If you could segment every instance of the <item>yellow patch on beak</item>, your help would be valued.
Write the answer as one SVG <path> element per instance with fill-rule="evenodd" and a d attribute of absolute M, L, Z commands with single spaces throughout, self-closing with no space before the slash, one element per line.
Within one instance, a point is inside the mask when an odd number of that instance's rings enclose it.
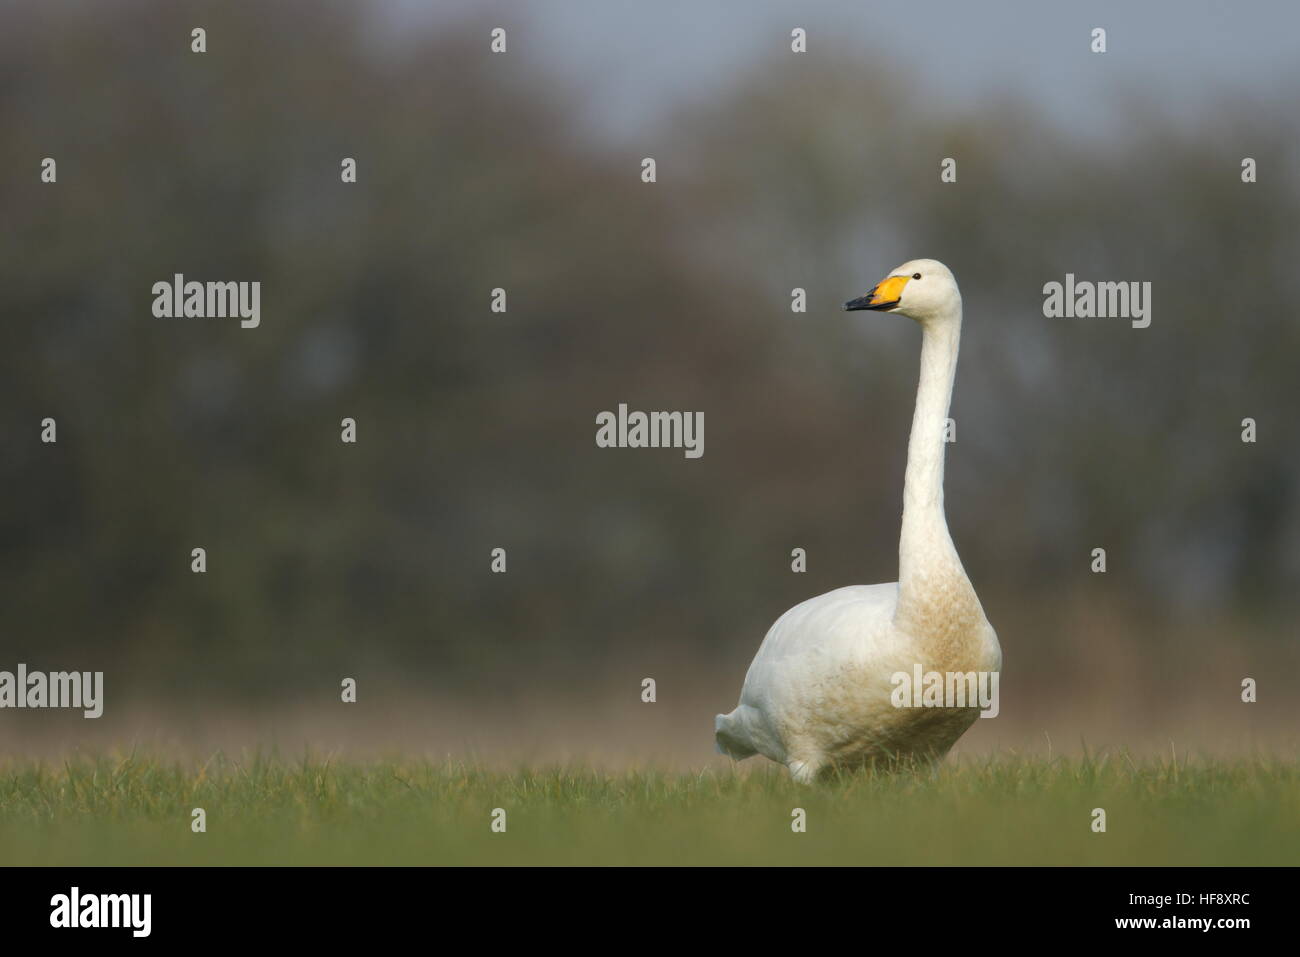
<path fill-rule="evenodd" d="M 910 276 L 893 276 L 887 278 L 876 285 L 869 295 L 869 306 L 876 307 L 887 304 L 897 303 L 901 298 L 903 288 L 909 280 Z"/>

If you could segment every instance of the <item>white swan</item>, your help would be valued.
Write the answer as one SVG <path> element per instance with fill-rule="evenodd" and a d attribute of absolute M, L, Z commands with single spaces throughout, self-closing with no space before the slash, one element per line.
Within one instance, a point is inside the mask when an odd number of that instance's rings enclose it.
<path fill-rule="evenodd" d="M 787 766 L 795 779 L 807 783 L 829 768 L 900 758 L 940 759 L 977 717 L 973 707 L 895 707 L 891 699 L 895 673 L 943 673 L 998 672 L 1002 657 L 997 638 L 965 573 L 948 531 L 943 504 L 944 434 L 957 360 L 962 313 L 961 296 L 951 271 L 938 261 L 921 259 L 897 267 L 867 295 L 845 303 L 845 310 L 878 310 L 906 315 L 920 324 L 923 334 L 919 384 L 907 458 L 897 583 L 843 587 L 788 609 L 770 628 L 749 669 L 736 710 L 715 719 L 718 750 L 738 760 L 760 753 Z"/>

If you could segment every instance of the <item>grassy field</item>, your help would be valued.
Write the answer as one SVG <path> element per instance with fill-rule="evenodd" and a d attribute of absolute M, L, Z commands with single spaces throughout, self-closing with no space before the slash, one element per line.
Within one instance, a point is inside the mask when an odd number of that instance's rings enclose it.
<path fill-rule="evenodd" d="M 685 774 L 650 771 L 607 773 L 578 769 L 496 771 L 419 761 L 352 763 L 310 758 L 298 762 L 263 756 L 234 759 L 218 755 L 194 767 L 131 755 L 59 764 L 20 762 L 0 763 L 0 864 L 1295 864 L 1300 861 L 1300 764 L 1260 758 L 1231 763 L 1178 759 L 1141 763 L 1121 754 L 1079 760 L 1006 757 L 950 763 L 938 772 L 848 774 L 815 788 L 799 788 L 771 764 Z M 1092 833 L 1092 811 L 1099 806 L 1107 812 L 1107 833 Z M 191 810 L 206 809 L 206 834 L 191 831 Z M 806 833 L 791 831 L 794 808 L 806 811 Z M 490 828 L 494 808 L 506 810 L 505 834 Z"/>

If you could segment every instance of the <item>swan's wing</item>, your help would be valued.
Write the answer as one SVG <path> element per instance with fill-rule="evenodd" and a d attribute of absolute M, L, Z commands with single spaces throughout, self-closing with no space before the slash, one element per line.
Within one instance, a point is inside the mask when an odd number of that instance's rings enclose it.
<path fill-rule="evenodd" d="M 869 655 L 875 642 L 888 631 L 897 602 L 898 583 L 843 587 L 808 600 L 788 610 L 770 628 L 751 665 L 742 691 L 741 703 L 763 710 L 783 688 L 801 686 L 811 679 L 810 673 L 829 662 L 842 662 Z"/>
<path fill-rule="evenodd" d="M 815 697 L 822 678 L 845 664 L 872 656 L 882 635 L 889 630 L 897 600 L 897 583 L 866 586 L 849 586 L 812 598 L 788 610 L 771 626 L 747 672 L 738 707 L 729 714 L 716 716 L 715 735 L 719 750 L 739 760 L 756 752 L 784 763 L 790 714 L 799 712 L 810 695 Z"/>
<path fill-rule="evenodd" d="M 868 633 L 891 621 L 897 603 L 898 583 L 844 587 L 807 600 L 789 609 L 770 628 L 754 660 L 775 661 L 804 653 L 812 646 L 826 647 L 827 642 L 853 641 L 866 637 Z"/>

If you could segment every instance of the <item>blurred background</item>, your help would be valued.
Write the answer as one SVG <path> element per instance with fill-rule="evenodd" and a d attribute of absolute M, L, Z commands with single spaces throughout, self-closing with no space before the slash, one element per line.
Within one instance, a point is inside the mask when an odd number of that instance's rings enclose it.
<path fill-rule="evenodd" d="M 105 671 L 105 716 L 0 711 L 0 752 L 23 755 L 118 746 L 450 754 L 487 760 L 699 765 L 712 760 L 712 715 L 731 708 L 766 627 L 791 604 L 841 585 L 895 580 L 903 471 L 919 355 L 919 331 L 905 319 L 839 309 L 904 259 L 938 257 L 956 272 L 967 304 L 945 496 L 954 539 L 1003 645 L 1002 716 L 972 729 L 959 751 L 1295 749 L 1300 435 L 1296 421 L 1300 222 L 1300 11 L 1287 3 L 1195 4 L 883 3 L 318 3 L 59 2 L 0 4 L 0 436 L 0 669 Z M 262 324 L 153 318 L 151 285 L 180 272 L 188 279 L 262 282 Z M 1044 319 L 1042 285 L 1065 276 L 1153 283 L 1153 323 Z M 705 412 L 705 455 L 595 447 L 595 415 L 618 407 Z M 1245 676 L 1259 681 L 1259 704 L 1239 703 Z M 340 443 L 341 418 L 357 419 L 358 444 Z M 342 678 L 358 680 L 357 704 L 338 702 Z M 1108 53 L 1089 52 L 1094 26 L 1108 29 Z M 40 443 L 42 418 L 57 419 L 58 444 Z M 357 158 L 358 183 L 340 183 L 342 158 Z M 489 52 L 491 28 L 507 29 L 507 53 Z M 207 548 L 208 573 L 190 573 L 193 547 Z M 508 313 L 489 311 L 492 288 L 508 290 Z M 42 158 L 57 159 L 58 184 L 40 182 Z M 489 572 L 494 547 L 508 550 L 508 573 Z M 957 183 L 940 183 L 942 158 L 957 159 Z M 195 26 L 207 29 L 207 54 L 189 52 Z M 794 27 L 808 30 L 808 53 L 790 52 Z M 1259 182 L 1241 183 L 1242 158 L 1257 160 Z M 807 289 L 807 313 L 790 312 L 792 288 Z M 641 182 L 641 158 L 656 158 L 658 182 Z M 792 548 L 807 549 L 807 573 L 791 573 Z M 642 678 L 657 680 L 657 703 L 640 702 Z M 1257 443 L 1240 441 L 1242 418 L 1258 421 Z M 1089 571 L 1095 547 L 1107 549 L 1107 574 Z"/>

